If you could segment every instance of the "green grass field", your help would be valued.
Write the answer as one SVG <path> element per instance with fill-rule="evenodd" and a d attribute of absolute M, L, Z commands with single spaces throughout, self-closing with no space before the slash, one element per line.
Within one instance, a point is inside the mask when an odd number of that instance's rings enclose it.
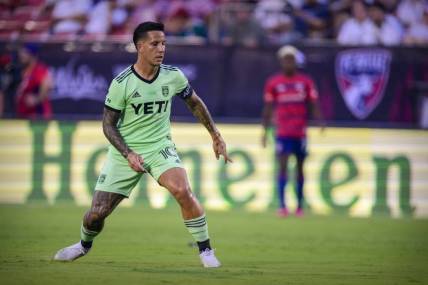
<path fill-rule="evenodd" d="M 103 233 L 98 237 L 90 254 L 72 263 L 51 262 L 51 258 L 57 249 L 78 241 L 81 216 L 86 209 L 69 205 L 55 206 L 30 205 L 24 206 L 11 206 L 1 205 L 0 210 L 0 284 L 148 284 L 246 284 L 428 284 L 428 220 L 396 219 L 382 218 L 360 219 L 337 216 L 332 217 L 308 216 L 301 219 L 294 218 L 284 219 L 276 218 L 273 212 L 263 213 L 252 213 L 236 210 L 228 212 L 207 212 L 211 236 L 219 258 L 223 264 L 223 268 L 206 270 L 200 266 L 196 248 L 189 247 L 190 237 L 183 225 L 176 207 L 160 210 L 147 209 L 142 206 L 131 208 L 119 208 L 109 219 Z"/>

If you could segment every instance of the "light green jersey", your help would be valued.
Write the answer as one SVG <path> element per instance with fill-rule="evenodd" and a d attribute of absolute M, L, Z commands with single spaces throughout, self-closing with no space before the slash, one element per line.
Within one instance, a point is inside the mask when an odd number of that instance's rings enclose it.
<path fill-rule="evenodd" d="M 182 98 L 190 97 L 193 91 L 188 82 L 187 78 L 178 68 L 165 65 L 161 65 L 153 79 L 149 81 L 143 78 L 134 70 L 133 66 L 128 67 L 112 80 L 105 102 L 105 107 L 111 110 L 122 113 L 117 126 L 119 131 L 126 143 L 132 150 L 139 151 L 146 151 L 156 148 L 156 144 L 166 138 L 170 138 L 170 118 L 172 98 L 176 95 Z M 118 151 L 112 146 L 110 146 L 111 151 Z"/>

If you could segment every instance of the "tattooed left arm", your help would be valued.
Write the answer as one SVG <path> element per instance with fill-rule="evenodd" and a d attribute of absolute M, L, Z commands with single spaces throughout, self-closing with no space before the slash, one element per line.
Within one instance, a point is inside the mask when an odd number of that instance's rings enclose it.
<path fill-rule="evenodd" d="M 221 154 L 224 158 L 226 163 L 232 161 L 228 156 L 225 143 L 212 118 L 205 104 L 194 91 L 193 94 L 185 99 L 184 99 L 187 106 L 195 117 L 203 124 L 210 134 L 212 138 L 213 142 L 213 149 L 215 153 L 217 160 Z"/>

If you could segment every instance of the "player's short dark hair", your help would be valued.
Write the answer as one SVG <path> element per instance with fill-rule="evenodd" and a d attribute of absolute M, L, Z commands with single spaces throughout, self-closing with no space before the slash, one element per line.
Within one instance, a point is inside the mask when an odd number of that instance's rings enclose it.
<path fill-rule="evenodd" d="M 144 23 L 140 23 L 135 29 L 133 35 L 133 41 L 135 46 L 137 46 L 137 43 L 138 41 L 146 36 L 147 32 L 152 31 L 164 31 L 164 27 L 163 23 L 153 22 L 142 22 Z"/>
<path fill-rule="evenodd" d="M 33 56 L 38 56 L 39 50 L 40 50 L 40 46 L 38 44 L 34 43 L 27 43 L 22 46 L 23 50 L 24 49 Z"/>

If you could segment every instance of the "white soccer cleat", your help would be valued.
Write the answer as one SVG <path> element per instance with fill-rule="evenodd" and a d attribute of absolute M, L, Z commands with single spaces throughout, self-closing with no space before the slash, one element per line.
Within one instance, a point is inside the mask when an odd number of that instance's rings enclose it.
<path fill-rule="evenodd" d="M 199 254 L 202 263 L 205 268 L 213 268 L 220 267 L 221 265 L 221 264 L 214 254 L 214 250 L 212 249 L 206 249 L 206 250 Z"/>
<path fill-rule="evenodd" d="M 79 241 L 78 243 L 62 249 L 58 251 L 55 255 L 53 259 L 57 261 L 73 261 L 76 259 L 85 255 L 89 252 L 90 249 L 87 249 L 83 247 Z"/>

